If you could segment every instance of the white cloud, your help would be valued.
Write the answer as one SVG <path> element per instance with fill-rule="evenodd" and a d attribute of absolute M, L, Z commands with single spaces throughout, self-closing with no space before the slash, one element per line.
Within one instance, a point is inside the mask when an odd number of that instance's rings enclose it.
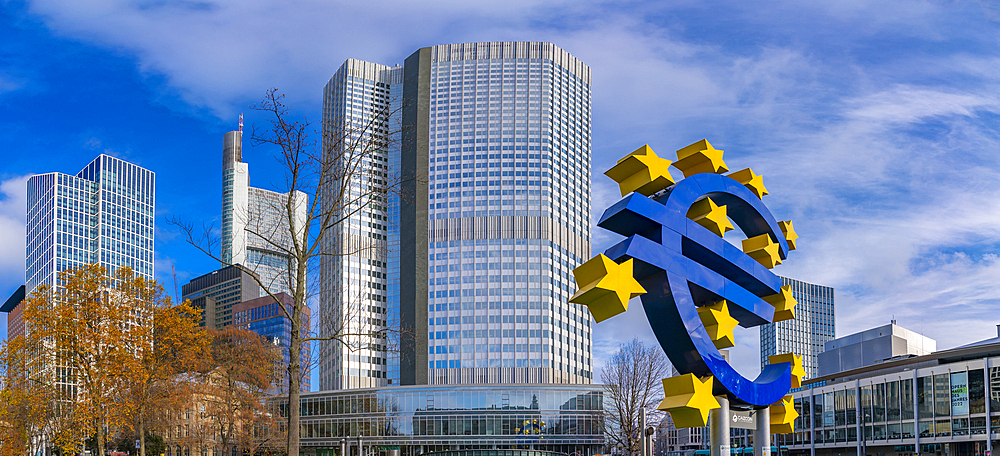
<path fill-rule="evenodd" d="M 36 0 L 29 7 L 58 33 L 133 53 L 144 71 L 162 75 L 186 102 L 227 117 L 274 85 L 289 94 L 290 102 L 318 106 L 321 87 L 346 57 L 394 64 L 420 46 L 449 42 L 532 39 L 556 42 L 593 68 L 593 221 L 618 197 L 616 185 L 600 174 L 618 158 L 647 142 L 663 156 L 704 136 L 725 150 L 734 170 L 750 166 L 764 175 L 772 194 L 766 200 L 779 219 L 793 218 L 801 236 L 799 249 L 776 273 L 837 288 L 839 334 L 864 329 L 895 314 L 900 323 L 939 339 L 941 348 L 992 335 L 992 327 L 979 321 L 997 295 L 998 261 L 992 254 L 1000 241 L 997 138 L 983 114 L 997 114 L 1000 57 L 957 50 L 952 55 L 857 56 L 894 38 L 940 42 L 954 27 L 941 12 L 949 5 L 871 1 L 727 6 L 725 18 L 707 25 L 705 18 L 673 20 L 695 4 L 588 3 L 535 1 L 410 3 L 404 2 L 158 2 Z M 595 328 L 595 365 L 634 335 L 651 344 L 654 339 L 637 300 L 632 310 Z M 745 373 L 758 363 L 753 334 L 740 338 Z M 617 238 L 594 226 L 594 251 L 601 251 Z M 809 45 L 836 41 L 841 49 Z"/>
<path fill-rule="evenodd" d="M 26 194 L 26 183 L 29 176 L 14 176 L 0 182 L 0 239 L 4 240 L 0 245 L 0 273 L 2 288 L 0 293 L 5 293 L 24 283 L 25 249 L 25 232 L 27 205 Z"/>

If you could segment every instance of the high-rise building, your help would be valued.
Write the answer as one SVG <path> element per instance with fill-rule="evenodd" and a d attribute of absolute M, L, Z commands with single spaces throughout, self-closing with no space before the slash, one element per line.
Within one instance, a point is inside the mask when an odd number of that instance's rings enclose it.
<path fill-rule="evenodd" d="M 96 263 L 113 272 L 121 267 L 129 267 L 139 276 L 152 280 L 154 272 L 153 254 L 154 234 L 155 173 L 117 158 L 101 154 L 74 176 L 56 172 L 32 176 L 27 183 L 27 208 L 25 282 L 4 305 L 3 310 L 13 317 L 8 320 L 9 337 L 24 333 L 21 317 L 24 297 L 40 286 L 57 286 L 59 273 L 73 267 Z M 56 382 L 56 387 L 73 390 L 72 376 L 61 376 Z"/>
<path fill-rule="evenodd" d="M 776 354 L 793 353 L 801 355 L 806 378 L 813 378 L 819 375 L 818 366 L 818 356 L 824 349 L 824 343 L 834 340 L 835 335 L 834 288 L 782 277 L 783 286 L 790 286 L 793 296 L 797 302 L 794 319 L 782 321 L 760 326 L 761 367 L 768 365 L 768 357 Z"/>
<path fill-rule="evenodd" d="M 278 349 L 282 357 L 277 377 L 282 381 L 277 387 L 276 393 L 287 392 L 288 386 L 287 370 L 290 358 L 289 351 L 292 325 L 290 319 L 283 309 L 291 309 L 293 304 L 293 298 L 285 293 L 277 293 L 274 298 L 266 296 L 238 303 L 233 308 L 233 323 L 236 327 L 252 331 L 269 341 Z M 310 352 L 310 342 L 304 342 L 300 359 L 300 364 L 303 375 L 300 391 L 310 391 L 311 380 L 308 374 L 311 357 Z M 311 330 L 311 312 L 309 307 L 304 307 L 302 319 L 304 336 Z"/>
<path fill-rule="evenodd" d="M 274 293 L 283 292 L 291 294 L 295 284 L 289 274 L 289 265 L 295 260 L 287 253 L 292 244 L 286 207 L 289 195 L 249 186 L 248 164 L 242 161 L 242 120 L 240 130 L 227 132 L 224 136 L 223 161 L 222 244 L 221 258 L 224 266 L 239 264 L 256 273 L 263 284 L 262 288 Z M 307 195 L 297 190 L 293 199 L 295 225 L 298 229 L 306 224 Z"/>
<path fill-rule="evenodd" d="M 386 328 L 403 328 L 399 355 L 387 350 L 381 341 L 349 340 L 347 345 L 365 349 L 352 351 L 341 344 L 324 344 L 320 357 L 321 390 L 404 384 L 546 383 L 591 383 L 591 318 L 586 308 L 567 303 L 575 288 L 571 270 L 590 257 L 590 163 L 591 153 L 590 68 L 551 42 L 491 42 L 431 46 L 417 50 L 400 66 L 393 67 L 348 59 L 324 88 L 324 138 L 343 138 L 368 133 L 387 140 L 363 161 L 365 179 L 401 181 L 404 197 L 367 204 L 347 219 L 324 248 L 341 254 L 321 263 L 321 281 L 332 285 L 321 290 L 321 317 L 354 333 L 367 333 Z M 327 143 L 324 152 L 350 156 L 343 142 Z M 360 125 L 375 125 L 375 131 L 359 132 Z M 352 185 L 372 185 L 358 178 Z"/>
<path fill-rule="evenodd" d="M 225 267 L 193 279 L 186 284 L 182 286 L 182 299 L 191 301 L 192 305 L 202 310 L 201 326 L 220 329 L 233 324 L 233 305 L 258 298 L 260 294 L 261 288 L 252 273 L 241 269 L 237 265 Z"/>

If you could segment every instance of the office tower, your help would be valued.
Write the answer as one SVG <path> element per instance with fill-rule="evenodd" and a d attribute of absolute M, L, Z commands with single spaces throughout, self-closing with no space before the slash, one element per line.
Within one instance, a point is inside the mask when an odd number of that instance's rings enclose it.
<path fill-rule="evenodd" d="M 289 274 L 289 266 L 294 259 L 286 253 L 292 244 L 286 207 L 287 194 L 249 186 L 248 164 L 242 161 L 242 119 L 240 130 L 224 134 L 222 221 L 222 262 L 224 266 L 239 264 L 256 273 L 263 285 L 262 289 L 291 294 L 294 284 Z M 306 222 L 307 195 L 296 190 L 294 201 L 294 222 L 297 227 L 303 227 Z"/>
<path fill-rule="evenodd" d="M 291 309 L 293 305 L 293 298 L 285 293 L 277 293 L 274 298 L 266 296 L 238 303 L 233 308 L 233 322 L 236 327 L 252 331 L 271 342 L 281 354 L 281 360 L 276 377 L 282 380 L 276 392 L 287 392 L 288 386 L 289 343 L 291 336 L 291 322 L 287 315 L 282 308 Z M 305 341 L 300 358 L 300 364 L 303 375 L 300 390 L 304 392 L 310 390 L 311 383 L 308 369 L 310 362 L 310 343 Z M 302 320 L 304 333 L 311 329 L 311 312 L 308 307 L 304 307 Z M 280 299 L 281 305 L 277 304 Z"/>
<path fill-rule="evenodd" d="M 120 267 L 128 266 L 138 275 L 152 280 L 154 274 L 153 257 L 155 186 L 155 173 L 120 159 L 101 154 L 74 176 L 56 172 L 32 176 L 27 183 L 27 208 L 25 282 L 5 303 L 2 310 L 8 313 L 10 336 L 24 333 L 22 317 L 24 298 L 41 285 L 57 286 L 58 274 L 70 268 L 93 263 L 99 264 L 112 273 Z M 56 381 L 56 387 L 68 391 L 76 389 L 71 376 L 61 376 Z"/>
<path fill-rule="evenodd" d="M 342 252 L 357 239 L 384 239 L 380 256 L 347 255 L 321 264 L 321 278 L 335 287 L 320 296 L 323 318 L 353 317 L 358 327 L 374 330 L 380 324 L 404 328 L 401 354 L 384 351 L 351 352 L 336 344 L 326 344 L 321 355 L 320 388 L 325 390 L 394 384 L 591 383 L 591 318 L 586 308 L 566 303 L 575 288 L 571 271 L 590 256 L 590 67 L 549 42 L 496 42 L 441 45 L 418 49 L 400 66 L 392 67 L 354 60 L 345 62 L 324 89 L 324 121 L 330 137 L 375 119 L 390 140 L 366 165 L 402 182 L 404 198 L 391 198 L 386 205 L 371 204 L 349 219 L 328 243 L 329 251 Z"/>
<path fill-rule="evenodd" d="M 58 271 L 90 263 L 98 263 L 111 271 L 127 265 L 137 274 L 153 279 L 153 261 L 154 173 L 131 163 L 102 154 L 74 176 L 58 173 L 51 173 L 32 176 L 27 183 L 28 196 L 25 287 L 28 295 L 41 284 L 55 286 Z"/>
<path fill-rule="evenodd" d="M 226 267 L 198 277 L 182 286 L 182 299 L 191 301 L 192 305 L 203 310 L 201 322 L 201 326 L 220 329 L 233 324 L 233 305 L 258 298 L 260 294 L 260 286 L 251 272 L 245 271 L 234 265 Z"/>
<path fill-rule="evenodd" d="M 818 375 L 818 356 L 824 349 L 824 344 L 834 339 L 835 335 L 834 292 L 833 288 L 782 277 L 783 285 L 790 286 L 793 296 L 798 301 L 795 310 L 795 319 L 760 326 L 761 366 L 767 365 L 769 356 L 791 352 L 802 356 L 805 378 L 812 378 Z"/>

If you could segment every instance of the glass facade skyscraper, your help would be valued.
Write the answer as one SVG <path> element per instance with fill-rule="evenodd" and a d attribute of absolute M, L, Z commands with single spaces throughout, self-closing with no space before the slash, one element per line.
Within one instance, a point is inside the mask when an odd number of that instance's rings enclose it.
<path fill-rule="evenodd" d="M 361 325 L 396 324 L 405 331 L 400 355 L 384 352 L 352 352 L 330 343 L 321 354 L 320 389 L 376 387 L 388 384 L 591 383 L 591 318 L 586 308 L 566 303 L 574 288 L 571 270 L 590 256 L 590 68 L 550 42 L 493 42 L 443 45 L 421 48 L 395 68 L 349 59 L 334 76 L 324 90 L 324 123 L 333 135 L 382 116 L 388 140 L 384 151 L 366 164 L 389 180 L 400 179 L 404 198 L 369 205 L 343 225 L 330 250 L 343 252 L 356 239 L 384 239 L 381 259 L 349 255 L 321 264 L 323 278 L 337 285 L 336 292 L 321 294 L 321 314 L 355 316 Z M 347 310 L 356 305 L 362 312 Z"/>
<path fill-rule="evenodd" d="M 782 277 L 783 285 L 790 286 L 794 297 L 797 301 L 794 319 L 782 321 L 761 326 L 760 332 L 761 362 L 762 367 L 768 364 L 768 357 L 776 354 L 793 353 L 801 355 L 806 378 L 815 378 L 818 374 L 818 355 L 823 352 L 825 343 L 835 339 L 834 288 L 822 286 Z"/>
<path fill-rule="evenodd" d="M 154 271 L 153 258 L 155 186 L 155 176 L 153 172 L 120 159 L 101 154 L 74 176 L 56 172 L 32 176 L 27 183 L 27 208 L 25 285 L 27 295 L 43 283 L 55 287 L 58 273 L 68 268 L 96 262 L 111 271 L 123 266 L 129 266 L 137 274 L 152 280 Z"/>
<path fill-rule="evenodd" d="M 289 263 L 294 260 L 287 253 L 292 243 L 285 206 L 289 195 L 249 186 L 249 176 L 248 165 L 242 161 L 242 131 L 232 131 L 224 134 L 223 165 L 222 241 L 221 259 L 224 266 L 239 264 L 256 273 L 266 289 L 274 293 L 283 292 L 291 294 L 295 286 L 289 275 Z M 295 225 L 302 228 L 305 224 L 307 197 L 303 192 L 295 191 Z"/>

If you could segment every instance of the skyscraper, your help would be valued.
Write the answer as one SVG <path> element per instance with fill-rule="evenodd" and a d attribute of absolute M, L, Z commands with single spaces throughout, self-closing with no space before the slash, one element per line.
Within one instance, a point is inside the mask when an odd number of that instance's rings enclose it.
<path fill-rule="evenodd" d="M 404 329 L 400 355 L 384 350 L 350 351 L 337 344 L 326 344 L 321 352 L 320 389 L 334 389 L 402 384 L 534 383 L 590 383 L 592 378 L 590 316 L 586 308 L 566 303 L 575 288 L 571 271 L 590 256 L 590 68 L 550 42 L 492 42 L 441 45 L 418 49 L 400 66 L 392 67 L 354 60 L 345 62 L 324 89 L 324 124 L 332 137 L 374 120 L 389 141 L 366 165 L 389 180 L 401 179 L 404 198 L 390 198 L 386 205 L 370 204 L 349 219 L 329 242 L 329 251 L 341 252 L 358 240 L 384 240 L 370 255 L 345 255 L 320 264 L 322 281 L 334 285 L 320 297 L 322 318 L 352 318 L 357 327 L 375 329 L 380 324 Z"/>
<path fill-rule="evenodd" d="M 222 238 L 222 262 L 224 266 L 239 264 L 256 273 L 266 289 L 274 293 L 283 292 L 291 294 L 294 284 L 289 276 L 289 266 L 294 259 L 286 253 L 292 243 L 286 211 L 287 194 L 249 186 L 248 164 L 242 162 L 242 116 L 240 130 L 227 132 L 224 136 L 223 163 Z M 294 199 L 294 222 L 298 228 L 305 225 L 307 197 L 303 192 L 296 191 Z"/>
<path fill-rule="evenodd" d="M 835 339 L 834 288 L 822 286 L 782 277 L 783 284 L 791 287 L 792 293 L 797 302 L 795 309 L 795 319 L 782 321 L 761 326 L 760 332 L 761 362 L 762 367 L 768 364 L 768 357 L 776 354 L 793 353 L 801 355 L 806 379 L 818 376 L 818 355 L 824 351 L 824 344 Z"/>
<path fill-rule="evenodd" d="M 9 338 L 23 333 L 23 299 L 41 285 L 56 287 L 59 273 L 73 267 L 96 263 L 112 272 L 127 265 L 139 276 L 152 280 L 154 272 L 153 254 L 154 234 L 155 173 L 120 159 L 101 154 L 74 176 L 56 172 L 32 176 L 27 183 L 27 207 L 25 283 L 1 308 L 11 317 L 8 322 Z M 71 376 L 59 376 L 55 385 L 68 391 L 76 389 Z"/>
<path fill-rule="evenodd" d="M 32 176 L 27 183 L 28 205 L 27 209 L 25 286 L 27 295 L 43 283 L 55 287 L 58 272 L 68 268 L 96 262 L 111 271 L 127 265 L 137 274 L 153 279 L 153 225 L 155 194 L 155 174 L 150 171 L 120 159 L 101 154 L 74 176 L 56 172 Z"/>

